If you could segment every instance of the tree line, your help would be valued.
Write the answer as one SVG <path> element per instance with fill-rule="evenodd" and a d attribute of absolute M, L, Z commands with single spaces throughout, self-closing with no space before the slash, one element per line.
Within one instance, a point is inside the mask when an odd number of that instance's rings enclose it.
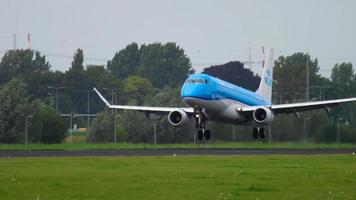
<path fill-rule="evenodd" d="M 171 126 L 164 116 L 154 120 L 142 113 L 129 111 L 109 111 L 92 90 L 96 86 L 109 101 L 116 104 L 159 106 L 185 106 L 180 97 L 180 88 L 186 78 L 194 72 L 189 58 L 181 47 L 174 43 L 156 43 L 139 45 L 133 42 L 114 54 L 113 58 L 104 65 L 83 65 L 85 57 L 82 49 L 77 49 L 73 56 L 73 61 L 66 72 L 54 71 L 44 55 L 38 51 L 25 49 L 11 50 L 7 51 L 1 59 L 0 66 L 0 143 L 23 143 L 26 137 L 26 117 L 29 121 L 27 141 L 35 143 L 57 143 L 63 141 L 70 126 L 70 120 L 60 114 L 87 114 L 89 105 L 89 114 L 96 114 L 96 117 L 90 117 L 88 141 L 95 142 L 112 142 L 115 138 L 120 142 L 153 142 L 153 123 L 157 124 L 157 141 L 164 143 L 193 142 L 194 138 L 195 127 L 190 123 L 186 126 L 179 128 Z M 330 79 L 320 76 L 317 58 L 313 58 L 308 54 L 299 52 L 288 56 L 281 56 L 275 61 L 274 78 L 273 103 L 297 102 L 309 100 L 320 100 L 355 96 L 356 82 L 356 76 L 350 63 L 335 64 Z M 294 119 L 294 115 L 280 115 L 271 126 L 273 140 L 283 141 L 308 139 L 319 142 L 335 142 L 336 122 L 341 123 L 340 128 L 342 135 L 341 142 L 356 142 L 356 137 L 354 133 L 356 116 L 354 114 L 356 110 L 354 104 L 348 104 L 339 108 L 334 108 L 329 117 L 324 110 L 303 113 L 301 120 Z M 232 62 L 224 65 L 207 68 L 203 72 L 237 84 L 248 89 L 256 88 L 260 78 L 244 67 L 240 62 Z M 208 126 L 214 132 L 213 139 L 231 141 L 232 138 L 239 140 L 251 140 L 251 134 L 248 128 L 210 122 Z M 73 120 L 80 127 L 87 127 L 87 117 L 78 117 Z M 306 69 L 309 69 L 309 92 L 307 95 L 306 74 Z M 236 133 L 232 135 L 234 127 Z"/>

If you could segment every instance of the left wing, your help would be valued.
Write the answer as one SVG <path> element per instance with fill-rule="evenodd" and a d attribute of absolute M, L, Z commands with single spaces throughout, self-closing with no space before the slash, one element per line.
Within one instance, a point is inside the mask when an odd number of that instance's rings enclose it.
<path fill-rule="evenodd" d="M 356 98 L 346 98 L 344 99 L 328 100 L 324 101 L 306 102 L 301 103 L 281 104 L 277 105 L 261 106 L 253 106 L 243 107 L 239 110 L 243 112 L 250 112 L 255 110 L 258 108 L 262 107 L 266 107 L 270 109 L 274 114 L 287 113 L 293 113 L 305 111 L 310 110 L 326 108 L 328 111 L 329 107 L 336 106 L 343 103 L 351 102 L 355 102 Z"/>
<path fill-rule="evenodd" d="M 142 111 L 147 113 L 162 114 L 167 114 L 175 110 L 180 109 L 187 113 L 187 114 L 191 114 L 194 112 L 193 109 L 194 108 L 188 108 L 170 107 L 157 107 L 141 106 L 137 106 L 119 105 L 111 105 L 102 95 L 95 87 L 94 90 L 98 95 L 103 102 L 110 108 L 113 109 L 132 110 Z"/>

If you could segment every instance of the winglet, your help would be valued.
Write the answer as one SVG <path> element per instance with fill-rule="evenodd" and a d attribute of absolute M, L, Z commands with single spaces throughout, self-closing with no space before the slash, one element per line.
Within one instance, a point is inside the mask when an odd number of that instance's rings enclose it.
<path fill-rule="evenodd" d="M 98 95 L 103 102 L 109 107 L 111 107 L 111 105 L 101 94 L 95 87 L 93 88 L 94 90 Z"/>

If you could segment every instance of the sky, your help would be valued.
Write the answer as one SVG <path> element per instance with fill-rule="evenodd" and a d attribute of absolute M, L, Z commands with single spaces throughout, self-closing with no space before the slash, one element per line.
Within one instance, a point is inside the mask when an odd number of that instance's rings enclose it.
<path fill-rule="evenodd" d="M 356 1 L 350 0 L 250 0 L 152 0 L 148 1 L 138 0 L 29 0 L 0 0 L 0 22 L 2 26 L 0 30 L 0 52 L 1 56 L 9 49 L 14 48 L 13 35 L 16 34 L 16 48 L 28 48 L 27 33 L 31 33 L 31 41 L 30 48 L 38 50 L 45 54 L 53 69 L 63 71 L 68 70 L 75 50 L 80 47 L 84 50 L 85 64 L 105 64 L 120 50 L 133 41 L 139 44 L 157 42 L 175 42 L 183 49 L 191 60 L 192 66 L 199 71 L 204 67 L 217 64 L 221 64 L 234 60 L 249 61 L 249 48 L 251 52 L 251 61 L 258 62 L 262 59 L 261 50 L 263 46 L 274 49 L 274 58 L 283 55 L 290 55 L 296 52 L 309 52 L 312 57 L 319 59 L 320 73 L 326 77 L 330 77 L 331 69 L 335 63 L 346 62 L 356 63 L 356 50 L 355 46 L 356 26 Z M 262 68 L 257 64 L 253 64 L 251 69 L 258 73 Z"/>

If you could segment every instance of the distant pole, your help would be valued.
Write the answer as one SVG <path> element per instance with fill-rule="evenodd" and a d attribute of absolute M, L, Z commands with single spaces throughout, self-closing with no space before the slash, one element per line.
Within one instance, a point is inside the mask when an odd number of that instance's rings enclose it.
<path fill-rule="evenodd" d="M 322 93 L 322 100 L 325 100 L 325 90 L 323 90 Z"/>
<path fill-rule="evenodd" d="M 32 117 L 32 115 L 29 115 L 25 116 L 25 126 L 26 126 L 25 130 L 26 128 L 25 133 L 25 143 L 27 146 L 28 142 L 28 125 L 29 127 L 28 123 L 28 119 Z"/>
<path fill-rule="evenodd" d="M 249 69 L 252 70 L 252 60 L 251 51 L 251 47 L 249 47 L 248 51 L 249 49 Z"/>
<path fill-rule="evenodd" d="M 50 106 L 53 106 L 53 94 L 52 93 L 48 93 L 48 94 L 50 97 Z"/>
<path fill-rule="evenodd" d="M 87 90 L 87 132 L 89 130 L 90 122 L 89 111 L 90 113 L 90 90 Z"/>
<path fill-rule="evenodd" d="M 86 90 L 77 90 L 75 91 L 82 92 L 86 92 L 87 94 L 87 129 L 89 129 L 90 125 L 90 89 Z"/>
<path fill-rule="evenodd" d="M 31 37 L 30 33 L 27 34 L 28 44 L 28 50 L 32 49 L 31 48 Z"/>
<path fill-rule="evenodd" d="M 56 111 L 58 116 L 59 114 L 59 96 L 58 98 L 59 94 L 59 90 L 62 89 L 67 88 L 65 87 L 59 87 L 47 86 L 47 88 L 56 90 Z"/>
<path fill-rule="evenodd" d="M 114 91 L 117 89 L 109 88 L 103 88 L 103 90 L 106 90 L 111 91 L 111 104 L 114 104 Z M 114 109 L 111 109 L 111 111 L 112 113 Z"/>
<path fill-rule="evenodd" d="M 74 114 L 75 113 L 71 112 L 70 121 L 70 130 L 74 129 L 73 128 L 73 120 Z"/>
<path fill-rule="evenodd" d="M 114 104 L 114 90 L 111 91 L 112 101 L 113 106 Z"/>
<path fill-rule="evenodd" d="M 265 48 L 266 47 L 262 46 L 262 68 L 264 68 L 266 55 L 265 54 Z"/>
<path fill-rule="evenodd" d="M 340 144 L 340 121 L 344 120 L 344 118 L 337 118 L 337 144 Z"/>
<path fill-rule="evenodd" d="M 116 126 L 117 122 L 117 119 L 118 115 L 115 115 L 114 120 L 114 144 L 117 144 L 117 126 L 116 128 L 117 124 Z"/>
<path fill-rule="evenodd" d="M 157 120 L 160 118 L 159 115 L 154 114 L 150 114 L 149 113 L 148 118 L 152 120 L 154 131 L 154 144 L 157 145 Z"/>
<path fill-rule="evenodd" d="M 13 49 L 16 50 L 16 45 L 17 47 L 16 41 L 17 43 L 16 38 L 16 33 L 14 33 L 13 36 Z"/>
<path fill-rule="evenodd" d="M 272 132 L 271 128 L 271 124 L 269 124 L 268 127 L 268 142 L 271 143 L 272 141 L 272 133 L 271 130 Z"/>
<path fill-rule="evenodd" d="M 340 130 L 339 119 L 337 119 L 337 144 L 341 143 L 340 142 Z"/>
<path fill-rule="evenodd" d="M 309 101 L 309 54 L 307 51 L 306 62 L 306 101 Z"/>
<path fill-rule="evenodd" d="M 157 133 L 156 120 L 153 120 L 154 132 L 154 144 L 157 145 Z"/>
<path fill-rule="evenodd" d="M 193 136 L 193 143 L 196 144 L 196 131 L 194 131 Z"/>
<path fill-rule="evenodd" d="M 25 143 L 27 146 L 28 142 L 28 117 L 27 116 L 25 117 L 26 123 L 26 130 Z"/>
<path fill-rule="evenodd" d="M 325 100 L 325 89 L 327 89 L 331 87 L 329 86 L 315 85 L 308 87 L 311 88 L 315 88 L 319 89 L 319 99 L 320 101 Z"/>
<path fill-rule="evenodd" d="M 103 88 L 103 90 L 106 90 L 111 91 L 111 104 L 114 104 L 114 93 L 115 89 L 111 88 Z"/>
<path fill-rule="evenodd" d="M 236 128 L 234 124 L 232 127 L 233 134 L 232 137 L 232 139 L 235 143 L 236 139 Z"/>
<path fill-rule="evenodd" d="M 309 132 L 308 134 L 309 129 L 308 131 L 307 121 L 311 119 L 310 117 L 306 117 L 308 118 L 304 118 L 304 123 L 305 137 L 305 142 L 309 141 L 308 140 L 308 138 Z"/>
<path fill-rule="evenodd" d="M 71 143 L 73 143 L 73 132 L 72 134 L 73 130 L 73 120 L 74 114 L 72 111 L 70 119 L 70 127 L 71 125 L 70 130 Z"/>
<path fill-rule="evenodd" d="M 323 86 L 323 91 L 322 89 L 323 96 L 322 94 L 323 98 L 322 96 L 323 100 L 325 100 L 325 90 L 331 88 L 330 86 Z"/>
<path fill-rule="evenodd" d="M 325 90 L 323 90 L 322 93 L 322 100 L 325 100 Z M 325 87 L 325 89 L 326 89 L 330 87 Z"/>
<path fill-rule="evenodd" d="M 59 94 L 59 90 L 60 89 L 56 88 L 56 111 L 58 116 L 59 114 L 59 101 L 58 103 L 59 100 L 59 96 L 58 98 Z"/>

